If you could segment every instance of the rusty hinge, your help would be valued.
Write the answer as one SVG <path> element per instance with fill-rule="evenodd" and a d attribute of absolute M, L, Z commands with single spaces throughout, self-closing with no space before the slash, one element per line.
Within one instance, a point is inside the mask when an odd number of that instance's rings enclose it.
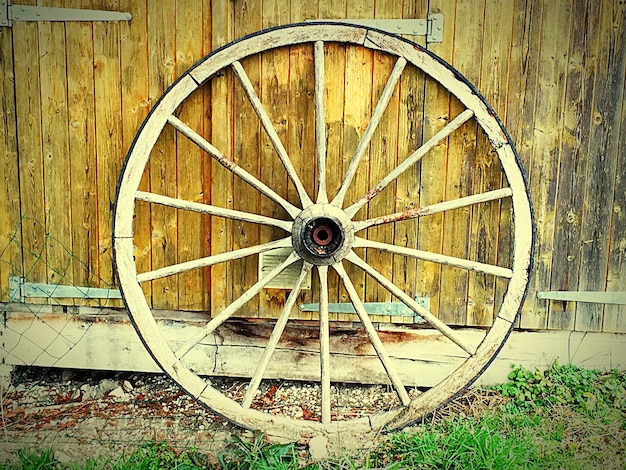
<path fill-rule="evenodd" d="M 66 8 L 34 6 L 26 5 L 13 5 L 10 0 L 0 0 L 0 26 L 11 27 L 13 21 L 129 21 L 132 17 L 131 13 L 125 12 Z"/>
<path fill-rule="evenodd" d="M 432 43 L 443 42 L 443 31 L 444 15 L 441 13 L 429 13 L 427 19 L 331 19 L 305 20 L 308 22 L 337 22 L 354 24 L 382 30 L 391 33 L 401 35 L 425 35 L 427 42 Z"/>

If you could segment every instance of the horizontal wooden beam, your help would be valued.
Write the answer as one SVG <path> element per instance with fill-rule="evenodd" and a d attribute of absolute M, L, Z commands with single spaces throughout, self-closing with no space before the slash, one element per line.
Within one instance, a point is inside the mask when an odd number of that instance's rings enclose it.
<path fill-rule="evenodd" d="M 6 323 L 2 330 L 0 354 L 7 365 L 28 365 L 65 368 L 151 372 L 161 372 L 144 347 L 125 313 L 119 310 L 84 307 L 67 307 L 9 304 L 5 306 Z M 544 368 L 556 360 L 562 363 L 571 362 L 583 367 L 607 370 L 615 368 L 626 370 L 626 334 L 559 331 L 526 332 L 514 331 L 498 356 L 481 377 L 479 383 L 487 385 L 506 381 L 511 364 Z M 451 374 L 464 357 L 460 350 L 435 330 L 388 325 L 379 327 L 379 333 L 405 385 L 429 387 Z M 274 323 L 266 320 L 236 319 L 223 325 L 189 354 L 188 365 L 200 374 L 239 377 L 251 377 Z M 333 381 L 359 383 L 387 383 L 387 378 L 363 330 L 348 323 L 331 324 L 331 375 Z M 317 322 L 292 321 L 288 324 L 267 373 L 267 378 L 277 379 L 319 381 L 319 346 Z M 175 347 L 203 326 L 208 318 L 200 314 L 181 312 L 157 312 L 158 322 L 167 340 Z M 461 333 L 472 342 L 478 343 L 485 333 L 479 329 L 461 329 Z"/>

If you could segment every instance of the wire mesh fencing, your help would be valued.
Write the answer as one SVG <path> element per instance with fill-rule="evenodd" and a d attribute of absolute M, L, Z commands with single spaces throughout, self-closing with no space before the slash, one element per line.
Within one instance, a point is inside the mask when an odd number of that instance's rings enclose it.
<path fill-rule="evenodd" d="M 53 448 L 56 452 L 77 460 L 126 449 L 153 441 L 162 441 L 175 448 L 193 448 L 211 452 L 224 447 L 231 441 L 231 432 L 242 432 L 197 403 L 164 374 L 139 372 L 130 358 L 137 354 L 136 345 L 118 345 L 136 336 L 123 308 L 119 294 L 112 282 L 99 276 L 97 263 L 75 253 L 39 221 L 24 216 L 11 234 L 4 234 L 0 248 L 0 356 L 4 378 L 0 391 L 0 462 L 9 459 L 14 451 L 25 448 Z M 103 323 L 123 330 L 122 340 L 117 341 L 103 329 Z M 84 370 L 90 364 L 95 364 L 98 369 Z"/>

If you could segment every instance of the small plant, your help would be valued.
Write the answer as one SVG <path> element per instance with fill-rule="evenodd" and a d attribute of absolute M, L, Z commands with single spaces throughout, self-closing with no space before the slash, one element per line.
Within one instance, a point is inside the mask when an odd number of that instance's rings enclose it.
<path fill-rule="evenodd" d="M 394 463 L 400 468 L 439 469 L 475 469 L 528 468 L 528 463 L 536 459 L 537 451 L 527 435 L 508 435 L 502 432 L 502 422 L 497 416 L 488 416 L 480 420 L 473 418 L 457 418 L 431 426 L 422 426 L 415 434 L 399 433 L 394 435 L 379 453 L 378 465 Z"/>
<path fill-rule="evenodd" d="M 263 434 L 257 433 L 251 442 L 246 442 L 237 436 L 233 435 L 233 443 L 230 444 L 226 453 L 221 453 L 218 458 L 222 468 L 226 470 L 262 470 L 269 469 L 284 470 L 299 469 L 299 463 L 294 444 L 269 444 Z"/>
<path fill-rule="evenodd" d="M 519 366 L 513 366 L 509 376 L 510 381 L 492 388 L 511 400 L 507 404 L 510 409 L 526 410 L 559 406 L 571 406 L 578 411 L 595 411 L 611 407 L 626 411 L 626 381 L 624 376 L 615 371 L 610 374 L 603 374 L 599 371 L 583 369 L 571 364 L 560 365 L 556 362 L 544 371 L 535 370 L 531 371 Z"/>
<path fill-rule="evenodd" d="M 59 463 L 56 459 L 52 450 L 48 449 L 44 450 L 18 450 L 15 454 L 17 458 L 17 463 L 13 464 L 4 463 L 0 463 L 0 470 L 55 470 L 60 467 Z"/>
<path fill-rule="evenodd" d="M 123 456 L 116 462 L 108 464 L 107 468 L 114 470 L 122 470 L 126 469 L 141 470 L 159 470 L 163 469 L 182 470 L 194 470 L 204 468 L 208 468 L 207 463 L 206 456 L 192 451 L 186 451 L 178 452 L 173 449 L 162 442 L 151 442 L 136 450 L 127 456 Z"/>

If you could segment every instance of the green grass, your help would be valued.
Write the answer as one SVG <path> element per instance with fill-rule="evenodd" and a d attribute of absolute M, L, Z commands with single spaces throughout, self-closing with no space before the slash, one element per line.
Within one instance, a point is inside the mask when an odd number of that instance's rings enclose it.
<path fill-rule="evenodd" d="M 358 468 L 413 469 L 551 469 L 626 468 L 626 375 L 617 372 L 603 373 L 555 363 L 545 371 L 512 367 L 508 382 L 480 393 L 474 393 L 475 400 L 462 411 L 457 404 L 409 429 L 386 436 L 378 448 L 369 455 L 349 456 L 313 463 L 306 461 L 306 450 L 294 444 L 272 444 L 260 433 L 248 441 L 235 436 L 225 451 L 216 456 L 209 456 L 192 450 L 176 451 L 162 443 L 153 443 L 134 449 L 131 453 L 111 459 L 99 458 L 80 465 L 63 465 L 56 461 L 52 451 L 18 451 L 12 464 L 0 464 L 0 470 L 62 469 L 73 470 L 177 469 L 188 470 L 211 468 L 227 470 L 267 469 L 350 470 Z"/>

